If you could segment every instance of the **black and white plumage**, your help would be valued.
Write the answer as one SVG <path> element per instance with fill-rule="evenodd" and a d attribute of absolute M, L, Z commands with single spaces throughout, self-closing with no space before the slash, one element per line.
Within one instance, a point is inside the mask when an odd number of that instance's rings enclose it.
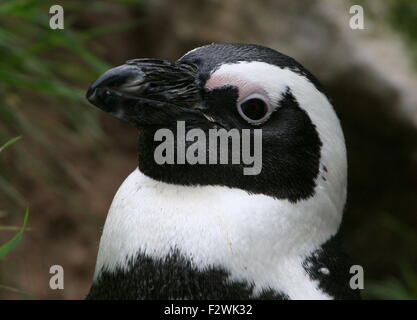
<path fill-rule="evenodd" d="M 93 299 L 239 299 L 257 298 L 278 299 L 355 299 L 359 295 L 349 287 L 349 263 L 339 248 L 337 233 L 341 222 L 346 196 L 347 165 L 344 139 L 338 118 L 316 79 L 295 60 L 271 49 L 256 45 L 236 44 L 212 44 L 192 50 L 174 63 L 151 59 L 137 59 L 107 72 L 91 85 L 87 95 L 90 102 L 119 118 L 134 124 L 139 128 L 139 166 L 123 183 L 114 198 L 102 234 L 94 279 L 88 298 Z M 202 165 L 198 164 L 160 165 L 154 162 L 154 150 L 159 143 L 154 141 L 154 133 L 161 128 L 171 128 L 175 133 L 176 121 L 185 121 L 187 130 L 199 128 L 205 131 L 217 127 L 229 129 L 261 128 L 263 137 L 262 170 L 259 175 L 243 175 L 241 164 Z M 258 123 L 250 123 L 236 107 L 248 97 L 263 98 L 269 116 Z"/>

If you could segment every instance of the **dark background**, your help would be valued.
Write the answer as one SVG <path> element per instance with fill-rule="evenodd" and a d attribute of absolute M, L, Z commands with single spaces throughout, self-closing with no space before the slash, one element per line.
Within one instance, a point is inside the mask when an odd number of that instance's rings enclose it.
<path fill-rule="evenodd" d="M 175 60 L 194 47 L 213 42 L 240 42 L 266 45 L 294 57 L 317 76 L 328 92 L 341 120 L 346 138 L 349 166 L 349 193 L 342 229 L 346 248 L 356 263 L 362 265 L 365 271 L 364 298 L 385 299 L 417 299 L 417 2 L 412 0 L 379 0 L 359 1 L 307 0 L 288 1 L 280 0 L 218 0 L 66 1 L 0 0 L 0 146 L 13 137 L 22 136 L 20 140 L 0 153 L 0 246 L 15 235 L 22 223 L 24 210 L 29 207 L 29 224 L 19 245 L 0 262 L 0 298 L 81 299 L 87 293 L 92 277 L 101 229 L 112 198 L 121 182 L 136 166 L 136 130 L 93 108 L 84 99 L 85 89 L 98 75 L 112 66 L 119 65 L 132 58 L 151 57 Z M 65 272 L 65 289 L 54 291 L 49 288 L 49 267 L 55 264 L 63 265 Z M 49 29 L 49 7 L 54 4 L 63 5 L 65 12 L 65 30 Z M 349 29 L 349 7 L 360 3 L 365 9 L 365 30 Z"/>

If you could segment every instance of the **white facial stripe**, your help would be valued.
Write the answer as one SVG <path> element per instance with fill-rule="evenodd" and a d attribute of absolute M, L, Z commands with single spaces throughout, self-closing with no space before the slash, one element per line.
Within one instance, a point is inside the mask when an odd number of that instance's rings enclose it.
<path fill-rule="evenodd" d="M 256 88 L 265 92 L 270 99 L 272 103 L 276 103 L 280 100 L 281 96 L 285 91 L 286 86 L 285 79 L 280 80 L 276 78 L 276 75 L 273 71 L 274 66 L 261 62 L 240 62 L 233 64 L 226 64 L 215 70 L 210 76 L 205 85 L 210 88 L 216 85 L 228 85 L 227 81 L 231 81 L 240 88 L 240 85 L 245 84 L 241 87 L 250 86 Z"/>
<path fill-rule="evenodd" d="M 324 188 L 335 205 L 338 210 L 342 212 L 346 198 L 346 189 L 347 171 L 346 154 L 344 138 L 339 121 L 335 113 L 333 108 L 324 94 L 319 91 L 307 78 L 289 69 L 285 69 L 263 62 L 243 62 L 232 64 L 226 64 L 221 66 L 213 72 L 207 82 L 208 87 L 212 87 L 219 83 L 225 85 L 229 79 L 237 84 L 244 83 L 250 83 L 252 87 L 262 88 L 267 94 L 273 104 L 277 104 L 280 100 L 285 91 L 289 88 L 302 109 L 306 111 L 318 131 L 320 139 L 323 143 L 321 153 L 321 163 L 329 169 L 325 174 L 327 180 L 317 179 L 318 188 Z"/>

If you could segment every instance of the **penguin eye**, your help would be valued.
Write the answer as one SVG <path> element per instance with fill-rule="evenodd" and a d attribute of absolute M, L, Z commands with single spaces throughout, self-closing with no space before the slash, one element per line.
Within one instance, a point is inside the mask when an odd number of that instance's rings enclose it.
<path fill-rule="evenodd" d="M 269 117 L 270 113 L 270 108 L 266 98 L 262 94 L 255 93 L 248 96 L 242 101 L 238 102 L 237 107 L 239 113 L 241 117 L 251 124 L 257 125 L 263 122 Z"/>

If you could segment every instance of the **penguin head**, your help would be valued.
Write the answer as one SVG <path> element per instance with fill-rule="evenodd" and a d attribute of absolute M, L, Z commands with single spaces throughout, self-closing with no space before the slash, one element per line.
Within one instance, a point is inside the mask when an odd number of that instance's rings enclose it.
<path fill-rule="evenodd" d="M 239 44 L 212 44 L 194 49 L 175 62 L 152 59 L 136 59 L 106 72 L 91 85 L 87 93 L 88 100 L 96 106 L 120 119 L 130 122 L 139 128 L 139 169 L 145 174 L 157 180 L 179 185 L 219 185 L 244 190 L 252 194 L 262 194 L 294 203 L 314 197 L 317 192 L 325 192 L 339 210 L 343 209 L 346 193 L 346 153 L 343 135 L 339 121 L 332 106 L 314 76 L 295 60 L 272 49 L 257 45 Z M 231 139 L 228 140 L 229 151 L 227 163 L 210 164 L 208 160 L 210 147 L 207 141 L 201 146 L 206 149 L 207 163 L 156 164 L 154 154 L 161 142 L 154 138 L 159 129 L 169 129 L 178 137 L 178 124 L 182 120 L 185 125 L 185 135 L 194 129 L 200 129 L 208 138 L 210 129 L 222 129 L 227 133 L 234 130 L 241 134 L 246 130 L 254 143 L 256 129 L 260 129 L 262 134 L 262 166 L 259 174 L 245 175 L 243 170 L 246 165 L 241 162 L 232 162 Z M 175 138 L 173 147 L 178 151 L 180 144 Z M 196 141 L 185 141 L 185 149 Z"/>

